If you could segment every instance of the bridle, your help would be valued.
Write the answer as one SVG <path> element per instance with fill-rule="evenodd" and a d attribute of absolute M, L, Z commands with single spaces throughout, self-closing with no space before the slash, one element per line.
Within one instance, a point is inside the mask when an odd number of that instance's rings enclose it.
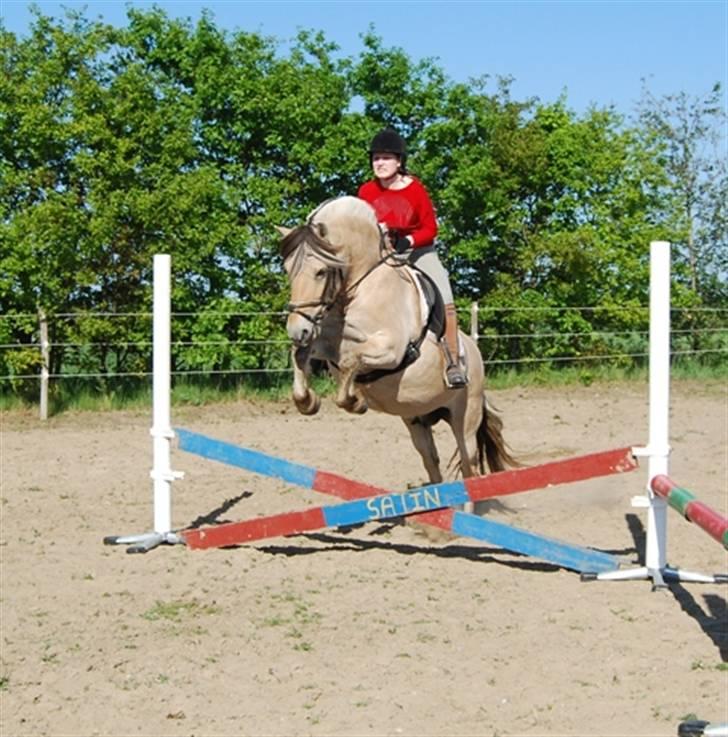
<path fill-rule="evenodd" d="M 345 303 L 350 300 L 357 287 L 378 267 L 392 258 L 393 253 L 385 248 L 384 235 L 380 235 L 380 258 L 361 276 L 354 282 L 344 288 L 347 274 L 347 263 L 333 253 L 333 246 L 326 238 L 326 227 L 324 223 L 312 223 L 313 215 L 307 223 L 291 231 L 281 242 L 280 252 L 283 259 L 294 258 L 289 274 L 291 279 L 301 270 L 307 249 L 326 266 L 326 281 L 320 299 L 287 304 L 288 312 L 302 317 L 316 326 L 320 324 L 337 303 Z M 308 308 L 316 308 L 312 312 Z"/>
<path fill-rule="evenodd" d="M 331 245 L 323 236 L 316 232 L 317 228 L 309 222 L 291 231 L 282 241 L 280 251 L 284 261 L 291 257 L 294 259 L 289 272 L 291 280 L 301 269 L 308 250 L 326 266 L 326 279 L 320 299 L 287 304 L 287 312 L 299 315 L 315 325 L 319 325 L 338 300 L 346 275 L 346 263 L 335 255 Z M 317 308 L 311 312 L 307 308 Z"/>

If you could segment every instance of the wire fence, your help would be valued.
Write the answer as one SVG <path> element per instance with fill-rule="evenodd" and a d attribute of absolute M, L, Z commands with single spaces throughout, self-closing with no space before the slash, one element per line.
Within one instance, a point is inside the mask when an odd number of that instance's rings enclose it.
<path fill-rule="evenodd" d="M 32 314 L 0 314 L 0 390 L 26 394 L 32 390 L 22 384 L 43 379 L 85 381 L 137 380 L 152 376 L 151 312 L 83 312 L 55 314 L 43 320 Z M 474 304 L 468 310 L 460 309 L 461 326 L 476 340 L 486 365 L 495 370 L 501 368 L 516 369 L 547 365 L 557 366 L 613 363 L 622 367 L 644 365 L 648 356 L 648 333 L 649 308 L 644 306 L 623 308 L 579 307 L 485 307 Z M 177 377 L 247 377 L 258 381 L 292 372 L 289 341 L 285 332 L 285 311 L 242 312 L 209 312 L 172 312 L 172 376 Z M 674 308 L 672 312 L 671 355 L 676 359 L 725 363 L 728 352 L 728 308 Z"/>

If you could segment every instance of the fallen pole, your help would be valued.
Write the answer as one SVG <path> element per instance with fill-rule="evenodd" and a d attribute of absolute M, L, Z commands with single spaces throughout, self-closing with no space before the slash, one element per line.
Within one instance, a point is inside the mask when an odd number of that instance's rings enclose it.
<path fill-rule="evenodd" d="M 465 502 L 475 502 L 503 496 L 635 470 L 638 466 L 630 446 L 546 463 L 537 466 L 499 472 L 483 476 L 421 487 L 423 489 L 435 489 L 439 487 L 459 487 Z M 344 499 L 358 499 L 391 492 L 349 478 L 278 458 L 268 454 L 215 439 L 184 429 L 176 428 L 180 449 L 213 460 L 286 481 L 302 487 L 334 495 Z"/>
<path fill-rule="evenodd" d="M 417 512 L 407 511 L 408 505 L 417 503 L 410 492 L 402 494 L 389 494 L 296 512 L 287 513 L 215 526 L 182 531 L 180 535 L 191 549 L 204 549 L 233 546 L 257 540 L 379 520 L 405 515 L 417 515 Z M 484 541 L 510 551 L 534 557 L 562 567 L 580 572 L 593 571 L 603 572 L 617 570 L 620 564 L 615 557 L 606 553 L 564 542 L 498 522 L 448 508 L 438 508 L 427 513 L 430 518 L 437 517 L 437 526 L 458 535 Z M 462 495 L 455 490 L 441 490 L 437 503 L 461 503 Z"/>
<path fill-rule="evenodd" d="M 628 448 L 559 461 L 532 468 L 503 472 L 486 477 L 425 486 L 402 493 L 394 493 L 360 482 L 184 430 L 178 429 L 180 448 L 204 457 L 298 485 L 351 500 L 347 503 L 285 513 L 211 527 L 186 530 L 180 533 L 190 548 L 225 547 L 263 539 L 404 516 L 413 516 L 419 523 L 428 524 L 453 533 L 489 542 L 511 551 L 528 555 L 577 571 L 615 571 L 619 566 L 617 559 L 605 553 L 563 542 L 450 508 L 465 503 L 547 486 L 632 470 L 637 466 Z"/>

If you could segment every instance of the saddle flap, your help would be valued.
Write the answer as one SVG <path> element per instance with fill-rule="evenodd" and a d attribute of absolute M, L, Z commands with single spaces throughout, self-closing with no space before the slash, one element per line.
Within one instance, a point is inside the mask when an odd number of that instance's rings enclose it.
<path fill-rule="evenodd" d="M 441 294 L 434 282 L 428 275 L 413 266 L 413 271 L 417 278 L 416 281 L 420 290 L 421 297 L 426 307 L 425 313 L 427 316 L 426 325 L 428 330 L 432 332 L 438 340 L 443 337 L 445 328 L 445 311 L 444 302 Z"/>

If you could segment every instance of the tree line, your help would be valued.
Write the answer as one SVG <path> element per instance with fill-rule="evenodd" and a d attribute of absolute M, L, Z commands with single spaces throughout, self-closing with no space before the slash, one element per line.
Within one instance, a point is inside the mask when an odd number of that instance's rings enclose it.
<path fill-rule="evenodd" d="M 191 314 L 176 331 L 175 367 L 199 370 L 262 368 L 287 359 L 260 340 L 283 334 L 282 312 L 287 300 L 274 225 L 297 225 L 324 199 L 354 192 L 370 174 L 367 147 L 372 135 L 386 124 L 396 127 L 409 142 L 409 167 L 430 189 L 439 214 L 441 255 L 450 270 L 458 303 L 493 308 L 483 331 L 496 335 L 568 333 L 554 342 L 498 340 L 490 358 L 615 351 L 608 331 L 628 336 L 646 326 L 649 241 L 659 239 L 675 243 L 673 304 L 696 309 L 682 313 L 690 324 L 712 325 L 728 301 L 728 242 L 723 94 L 719 85 L 696 98 L 683 93 L 656 98 L 648 90 L 629 119 L 610 106 L 574 113 L 565 97 L 554 102 L 513 99 L 509 79 L 484 77 L 464 83 L 452 82 L 433 59 L 414 60 L 399 48 L 387 47 L 372 26 L 361 35 L 361 53 L 347 58 L 319 31 L 301 31 L 289 48 L 256 32 L 222 30 L 207 13 L 196 22 L 168 17 L 162 10 L 128 9 L 126 26 L 116 28 L 72 10 L 59 20 L 37 11 L 26 36 L 0 31 L 0 345 L 37 344 L 39 311 L 49 316 L 51 371 L 148 371 L 150 322 L 152 254 L 173 255 L 173 310 Z M 38 350 L 0 350 L 0 376 L 38 372 Z M 202 341 L 231 344 L 226 352 L 201 345 Z M 22 391 L 23 382 L 3 381 L 3 390 Z M 588 346 L 567 335 L 589 332 Z M 103 320 L 104 313 L 125 314 L 125 319 Z"/>

